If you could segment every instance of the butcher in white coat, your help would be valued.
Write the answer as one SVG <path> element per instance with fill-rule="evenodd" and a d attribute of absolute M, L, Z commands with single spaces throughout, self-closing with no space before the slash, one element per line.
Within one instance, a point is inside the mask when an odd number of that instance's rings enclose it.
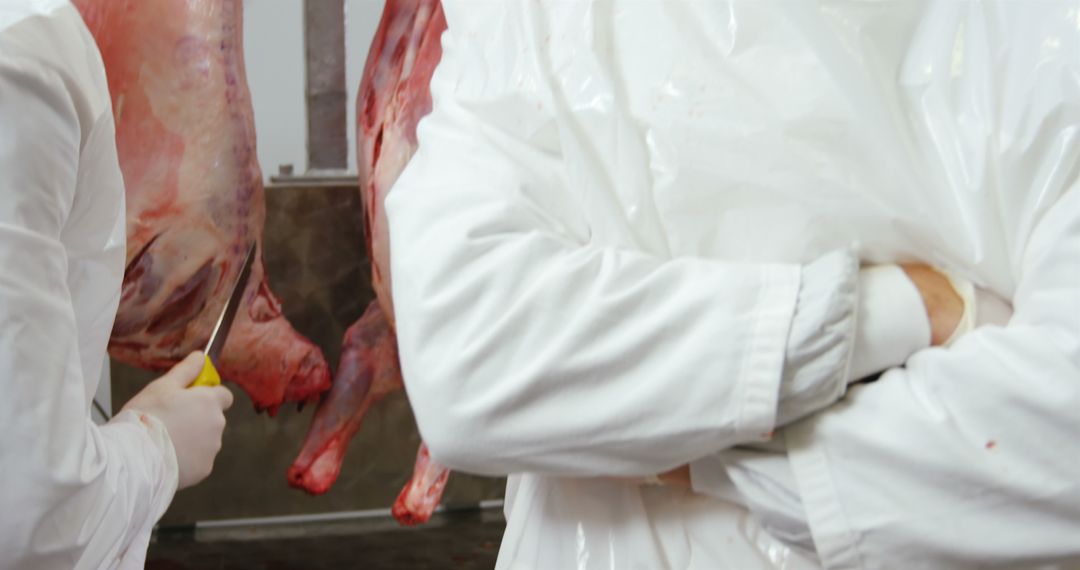
<path fill-rule="evenodd" d="M 0 538 L 0 570 L 27 570 L 143 568 L 152 528 L 169 504 L 177 488 L 193 485 L 208 476 L 219 447 L 232 394 L 224 387 L 187 389 L 202 369 L 203 357 L 195 353 L 139 393 L 108 423 L 100 428 L 91 422 L 91 404 L 106 357 L 106 347 L 119 299 L 125 256 L 124 189 L 115 146 L 113 117 L 102 59 L 77 10 L 65 0 L 0 0 L 0 268 Z"/>
<path fill-rule="evenodd" d="M 445 0 L 444 57 L 432 80 L 433 110 L 418 128 L 419 150 L 386 200 L 397 327 L 405 383 L 423 435 L 436 459 L 457 470 L 510 475 L 500 568 L 934 568 L 1063 566 L 1080 555 L 1080 104 L 1080 15 L 1075 1 L 851 2 Z M 959 339 L 934 347 L 930 306 L 896 263 L 924 262 L 951 276 L 966 306 Z M 657 475 L 690 486 L 628 484 Z M 875 382 L 852 383 L 884 369 Z"/>

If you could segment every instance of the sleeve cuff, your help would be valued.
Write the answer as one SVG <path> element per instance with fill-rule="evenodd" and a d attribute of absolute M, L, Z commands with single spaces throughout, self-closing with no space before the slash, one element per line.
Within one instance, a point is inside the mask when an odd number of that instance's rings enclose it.
<path fill-rule="evenodd" d="M 154 523 L 165 513 L 178 487 L 178 462 L 175 449 L 168 431 L 163 422 L 154 415 L 130 408 L 113 417 L 110 423 L 129 423 L 138 425 L 143 427 L 153 449 L 158 450 L 162 461 L 156 482 L 153 504 L 155 508 L 150 515 Z"/>
<path fill-rule="evenodd" d="M 746 502 L 735 484 L 728 475 L 726 465 L 720 453 L 715 453 L 696 460 L 689 464 L 691 489 L 696 493 L 709 496 L 744 506 Z"/>
<path fill-rule="evenodd" d="M 133 409 L 128 409 L 115 416 L 106 427 L 130 433 L 144 443 L 129 450 L 143 457 L 142 462 L 146 464 L 146 474 L 151 488 L 148 504 L 129 520 L 128 536 L 132 537 L 119 556 L 118 569 L 143 568 L 153 528 L 170 505 L 178 486 L 178 464 L 175 449 L 165 425 L 155 416 Z"/>
<path fill-rule="evenodd" d="M 763 529 L 788 545 L 813 556 L 814 543 L 795 477 L 789 462 L 783 437 L 778 439 L 769 449 L 762 447 L 753 448 L 747 447 L 730 449 L 696 460 L 690 464 L 690 483 L 693 491 L 744 507 L 752 512 Z"/>
<path fill-rule="evenodd" d="M 849 361 L 852 357 L 855 333 L 859 267 L 854 253 L 846 250 L 838 250 L 823 256 L 802 268 L 802 278 L 796 307 L 786 348 L 783 381 L 779 389 L 778 425 L 784 425 L 833 404 L 845 394 Z"/>
<path fill-rule="evenodd" d="M 920 294 L 912 282 L 898 266 L 890 264 L 863 269 L 859 275 L 859 296 L 855 348 L 848 380 L 853 381 L 904 363 L 914 352 L 930 346 L 930 326 Z"/>
<path fill-rule="evenodd" d="M 761 290 L 756 305 L 755 326 L 752 332 L 751 342 L 743 368 L 740 398 L 741 404 L 736 422 L 736 438 L 742 442 L 767 441 L 772 437 L 777 424 L 777 410 L 780 399 L 780 385 L 782 381 L 785 363 L 785 353 L 795 311 L 801 280 L 799 268 L 785 265 L 769 267 L 766 274 L 765 285 Z"/>

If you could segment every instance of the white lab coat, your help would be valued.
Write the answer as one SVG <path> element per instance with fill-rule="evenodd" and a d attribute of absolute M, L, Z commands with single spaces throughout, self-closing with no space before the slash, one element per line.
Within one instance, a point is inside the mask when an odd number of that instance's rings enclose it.
<path fill-rule="evenodd" d="M 98 50 L 77 11 L 65 0 L 0 0 L 0 268 L 0 387 L 0 422 L 0 568 L 21 570 L 71 568 L 142 568 L 152 528 L 171 500 L 177 484 L 176 456 L 164 427 L 156 419 L 127 412 L 98 428 L 90 420 L 91 399 L 97 386 L 119 297 L 125 254 L 124 197 L 114 138 L 114 125 L 103 65 Z"/>
<path fill-rule="evenodd" d="M 432 455 L 452 467 L 483 473 L 517 473 L 510 480 L 500 568 L 929 568 L 1059 566 L 1080 554 L 1080 280 L 1080 17 L 1075 1 L 1002 2 L 566 2 L 445 0 L 444 57 L 432 81 L 433 112 L 419 124 L 419 150 L 386 200 L 398 337 L 406 388 Z M 773 434 L 792 377 L 811 372 L 819 391 L 840 399 L 850 375 L 860 293 L 842 266 L 831 271 L 836 294 L 801 299 L 830 280 L 811 273 L 828 252 L 852 247 L 863 262 L 925 261 L 959 274 L 1014 302 L 1016 314 L 1006 326 L 981 326 L 947 349 L 922 349 L 876 382 L 853 387 L 841 402 Z M 595 476 L 642 476 L 690 462 L 698 494 L 629 485 Z M 795 335 L 816 322 L 822 335 Z"/>

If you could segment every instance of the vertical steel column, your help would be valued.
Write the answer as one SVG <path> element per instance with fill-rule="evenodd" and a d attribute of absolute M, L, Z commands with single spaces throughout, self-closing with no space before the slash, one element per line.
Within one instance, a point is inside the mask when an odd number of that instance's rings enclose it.
<path fill-rule="evenodd" d="M 345 13 L 344 0 L 304 0 L 304 23 L 306 63 L 307 149 L 309 170 L 336 169 L 347 169 L 347 101 L 345 55 Z"/>

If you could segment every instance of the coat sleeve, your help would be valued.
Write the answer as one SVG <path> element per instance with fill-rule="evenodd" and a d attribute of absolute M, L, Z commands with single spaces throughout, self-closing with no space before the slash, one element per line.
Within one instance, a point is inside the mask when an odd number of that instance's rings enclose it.
<path fill-rule="evenodd" d="M 0 568 L 141 568 L 151 528 L 169 503 L 176 486 L 175 454 L 164 427 L 156 419 L 125 413 L 100 429 L 91 422 L 88 381 L 83 375 L 77 326 L 67 272 L 67 255 L 60 236 L 70 220 L 83 140 L 103 139 L 90 131 L 111 125 L 111 110 L 97 117 L 85 117 L 77 102 L 81 97 L 73 74 L 44 64 L 32 54 L 6 52 L 0 54 L 0 230 L 0 385 L 3 391 L 0 406 L 3 428 L 0 432 L 0 519 Z"/>
<path fill-rule="evenodd" d="M 443 39 L 444 55 L 431 85 L 435 110 L 418 126 L 419 149 L 385 201 L 389 227 L 396 327 L 405 382 L 420 430 L 435 458 L 456 469 L 489 474 L 532 472 L 566 475 L 641 475 L 659 472 L 725 447 L 767 438 L 777 422 L 778 400 L 786 393 L 824 407 L 843 394 L 858 269 L 854 257 L 823 258 L 814 273 L 796 264 L 742 264 L 692 257 L 667 257 L 610 237 L 599 225 L 626 216 L 617 207 L 598 215 L 594 207 L 606 190 L 574 186 L 561 153 L 560 137 L 573 135 L 573 127 L 557 124 L 534 50 L 513 25 L 484 27 L 513 37 L 500 44 L 499 53 L 524 54 L 501 67 L 485 59 L 493 52 L 470 41 L 468 26 L 453 22 Z M 807 310 L 807 330 L 830 328 L 837 345 L 811 347 L 808 362 L 821 355 L 832 363 L 818 368 L 820 380 L 781 389 L 787 343 L 801 287 L 811 273 L 815 275 L 814 299 L 835 305 L 832 310 Z M 807 411 L 785 406 L 782 414 L 796 418 Z"/>
<path fill-rule="evenodd" d="M 1027 567 L 1080 557 L 1080 462 L 1076 460 L 1080 402 L 1080 192 L 1074 177 L 1070 189 L 1040 218 L 1023 252 L 1012 320 L 1005 327 L 984 326 L 968 334 L 947 350 L 933 349 L 918 352 L 903 369 L 893 369 L 877 382 L 849 390 L 847 401 L 787 430 L 791 463 L 819 553 L 828 568 L 883 567 Z"/>

